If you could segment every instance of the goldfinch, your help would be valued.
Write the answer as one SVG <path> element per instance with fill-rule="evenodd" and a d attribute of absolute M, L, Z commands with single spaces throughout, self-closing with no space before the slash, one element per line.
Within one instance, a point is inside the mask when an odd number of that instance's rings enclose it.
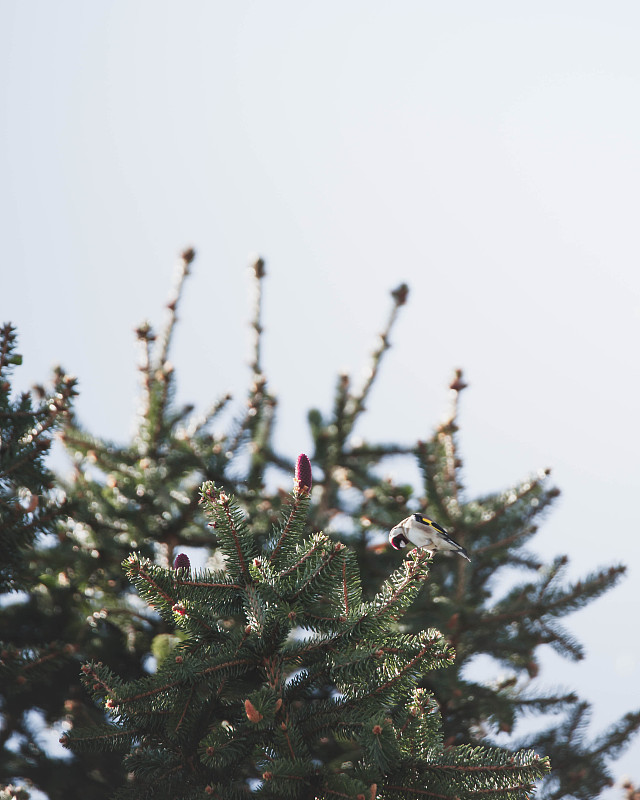
<path fill-rule="evenodd" d="M 444 528 L 437 523 L 416 512 L 404 519 L 389 532 L 389 543 L 396 549 L 404 548 L 410 542 L 421 548 L 425 549 L 431 553 L 438 551 L 456 552 L 467 560 L 471 561 L 465 549 L 451 538 Z"/>

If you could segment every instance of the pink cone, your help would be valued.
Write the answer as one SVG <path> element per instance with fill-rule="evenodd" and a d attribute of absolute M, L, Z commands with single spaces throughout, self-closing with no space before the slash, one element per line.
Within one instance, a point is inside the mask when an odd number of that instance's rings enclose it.
<path fill-rule="evenodd" d="M 188 555 L 181 553 L 176 556 L 173 566 L 174 570 L 183 569 L 190 569 L 190 561 Z"/>
<path fill-rule="evenodd" d="M 296 492 L 304 492 L 309 493 L 312 486 L 312 473 L 310 461 L 305 454 L 300 454 L 297 460 L 295 475 L 295 480 L 294 484 Z"/>

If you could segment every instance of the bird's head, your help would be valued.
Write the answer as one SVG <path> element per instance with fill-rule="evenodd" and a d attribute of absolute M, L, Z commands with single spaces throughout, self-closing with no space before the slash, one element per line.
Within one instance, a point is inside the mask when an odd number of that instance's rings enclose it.
<path fill-rule="evenodd" d="M 394 528 L 390 533 L 389 538 L 390 544 L 396 549 L 400 549 L 405 547 L 409 544 L 409 540 L 404 532 L 403 528 Z"/>

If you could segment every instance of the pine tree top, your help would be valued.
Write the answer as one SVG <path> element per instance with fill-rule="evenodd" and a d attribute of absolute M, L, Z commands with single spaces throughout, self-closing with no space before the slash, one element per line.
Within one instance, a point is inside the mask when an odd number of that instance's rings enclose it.
<path fill-rule="evenodd" d="M 84 683 L 113 719 L 108 726 L 92 730 L 73 729 L 62 741 L 76 750 L 109 749 L 129 751 L 124 764 L 133 775 L 132 787 L 120 790 L 119 797 L 197 797 L 332 798 L 474 797 L 480 789 L 488 797 L 524 797 L 548 770 L 548 761 L 530 752 L 513 753 L 484 747 L 443 747 L 437 702 L 418 685 L 425 674 L 453 662 L 454 651 L 437 629 L 403 633 L 400 623 L 428 577 L 431 559 L 425 550 L 415 549 L 369 601 L 362 596 L 360 572 L 353 550 L 319 532 L 307 535 L 304 527 L 310 500 L 311 471 L 306 457 L 298 462 L 294 488 L 286 513 L 263 542 L 232 496 L 209 481 L 201 488 L 202 503 L 213 522 L 226 567 L 220 571 L 189 572 L 188 560 L 177 558 L 173 569 L 159 567 L 133 553 L 124 561 L 127 573 L 141 595 L 179 635 L 153 675 L 134 681 L 124 681 L 101 663 L 88 663 L 82 669 Z"/>

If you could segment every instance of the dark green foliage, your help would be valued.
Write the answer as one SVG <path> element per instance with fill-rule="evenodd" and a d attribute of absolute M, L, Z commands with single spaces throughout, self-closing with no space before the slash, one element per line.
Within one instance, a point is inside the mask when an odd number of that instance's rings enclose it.
<path fill-rule="evenodd" d="M 202 571 L 192 576 L 185 571 L 161 568 L 133 553 L 124 564 L 139 593 L 166 619 L 172 619 L 185 638 L 159 666 L 154 675 L 124 682 L 103 664 L 89 663 L 82 668 L 83 682 L 116 722 L 89 730 L 75 729 L 65 736 L 65 743 L 77 751 L 125 750 L 130 782 L 117 793 L 120 798 L 238 797 L 249 794 L 263 798 L 399 797 L 426 796 L 459 797 L 523 797 L 548 770 L 548 761 L 531 752 L 512 753 L 480 747 L 443 747 L 436 703 L 417 686 L 428 672 L 453 661 L 454 651 L 436 629 L 405 635 L 397 627 L 428 578 L 429 556 L 414 550 L 369 602 L 361 597 L 359 571 L 352 550 L 320 533 L 304 538 L 308 493 L 295 491 L 284 519 L 261 548 L 240 508 L 227 493 L 207 482 L 201 497 L 215 525 L 226 568 L 223 573 Z"/>
<path fill-rule="evenodd" d="M 181 293 L 195 253 L 188 249 L 180 259 L 178 281 L 167 307 L 168 321 L 158 337 L 147 323 L 139 327 L 142 387 L 136 431 L 128 444 L 115 444 L 88 433 L 72 418 L 63 437 L 76 468 L 65 486 L 70 522 L 50 527 L 57 534 L 37 543 L 29 562 L 30 597 L 24 602 L 0 609 L 3 634 L 12 644 L 2 665 L 12 676 L 11 704 L 1 708 L 3 744 L 19 742 L 18 752 L 5 750 L 0 780 L 29 779 L 53 798 L 106 800 L 133 769 L 166 776 L 167 752 L 135 731 L 106 729 L 106 741 L 139 748 L 122 764 L 121 751 L 96 743 L 95 752 L 66 758 L 42 746 L 27 719 L 36 708 L 47 725 L 77 730 L 105 723 L 104 708 L 93 705 L 78 680 L 79 663 L 101 664 L 125 684 L 153 685 L 158 674 L 190 675 L 191 687 L 200 686 L 197 669 L 233 636 L 241 619 L 289 660 L 291 613 L 297 629 L 319 638 L 337 636 L 335 608 L 354 609 L 370 603 L 393 604 L 402 555 L 387 546 L 386 531 L 414 510 L 433 516 L 470 552 L 472 563 L 438 554 L 413 604 L 400 608 L 402 633 L 414 647 L 425 630 L 439 629 L 456 648 L 456 660 L 448 666 L 410 676 L 420 684 L 410 697 L 433 710 L 430 692 L 438 702 L 445 746 L 489 746 L 498 732 L 519 732 L 518 722 L 532 713 L 554 714 L 547 728 L 521 743 L 550 758 L 555 770 L 542 787 L 541 796 L 593 798 L 610 779 L 610 763 L 639 726 L 633 713 L 593 742 L 573 736 L 572 719 L 587 712 L 573 692 L 552 690 L 538 674 L 539 649 L 547 643 L 567 658 L 582 658 L 582 649 L 563 624 L 565 616 L 611 588 L 625 571 L 623 567 L 606 568 L 570 586 L 564 579 L 566 556 L 541 559 L 530 548 L 537 529 L 558 493 L 540 473 L 506 491 L 478 499 L 468 497 L 462 485 L 457 402 L 465 384 L 459 372 L 451 385 L 453 405 L 449 419 L 429 436 L 427 427 L 416 432 L 426 438 L 407 444 L 368 442 L 354 438 L 390 342 L 391 329 L 409 290 L 403 285 L 392 293 L 392 306 L 363 385 L 355 388 L 346 374 L 339 377 L 333 409 L 309 411 L 314 485 L 308 503 L 308 536 L 300 538 L 298 513 L 282 492 L 270 490 L 276 475 L 293 473 L 294 458 L 277 453 L 273 438 L 277 407 L 261 363 L 261 299 L 266 267 L 260 258 L 255 263 L 254 343 L 249 390 L 244 404 L 229 422 L 230 397 L 224 395 L 203 417 L 174 404 L 175 374 L 169 356 Z M 226 662 L 238 703 L 247 699 L 265 712 L 255 730 L 273 723 L 274 695 L 263 695 L 263 676 Z M 320 686 L 312 700 L 332 708 L 331 688 L 343 679 L 315 662 L 311 650 L 305 671 L 292 675 L 288 687 Z M 217 768 L 225 770 L 254 751 L 223 728 L 216 733 Z M 214 529 L 198 504 L 197 486 L 213 480 L 217 492 L 236 497 L 242 513 L 214 504 Z M 397 456 L 421 469 L 419 485 L 379 477 L 386 458 Z M 326 756 L 351 761 L 352 732 L 337 725 L 330 728 L 316 715 L 331 743 Z M 469 677 L 474 658 L 484 655 L 496 660 L 496 671 L 510 673 L 499 682 L 478 682 Z M 370 651 L 352 642 L 347 661 L 335 653 L 343 675 L 353 676 L 370 661 Z M 440 715 L 423 712 L 418 727 L 407 717 L 405 731 L 421 753 L 436 734 L 421 727 Z M 169 570 L 177 551 L 198 548 L 207 572 Z M 16 687 L 21 654 L 37 663 L 41 646 L 60 655 L 28 669 L 34 680 Z M 281 759 L 271 779 L 273 787 L 297 781 L 298 763 Z M 352 632 L 362 643 L 377 635 L 374 611 L 358 620 Z M 369 776 L 334 775 L 336 791 L 359 793 Z M 167 606 L 158 590 L 172 597 L 177 584 L 184 615 Z M 386 733 L 359 740 L 358 747 L 372 753 Z M 156 608 L 142 604 L 119 566 L 124 560 L 141 597 Z M 503 591 L 501 575 L 523 575 L 516 587 Z M 148 675 L 150 652 L 156 657 L 159 673 Z M 410 645 L 403 643 L 397 658 L 410 658 Z M 181 647 L 190 656 L 179 665 L 174 660 Z M 224 798 L 244 797 L 244 789 L 229 790 Z M 335 547 L 339 539 L 349 544 L 348 556 Z M 354 676 L 353 693 L 365 690 Z M 217 606 L 211 607 L 208 593 L 215 592 Z M 187 712 L 183 725 L 196 725 Z M 393 712 L 393 726 L 404 726 Z M 207 641 L 201 653 L 194 642 Z"/>
<path fill-rule="evenodd" d="M 43 776 L 51 773 L 50 764 L 41 744 L 33 740 L 31 722 L 25 710 L 41 707 L 41 699 L 51 693 L 50 687 L 61 673 L 71 676 L 78 670 L 78 663 L 72 663 L 76 649 L 73 638 L 58 635 L 60 631 L 47 620 L 34 618 L 28 613 L 34 602 L 26 593 L 41 580 L 43 586 L 54 580 L 51 567 L 43 575 L 39 548 L 48 546 L 59 521 L 65 517 L 65 504 L 53 486 L 54 478 L 44 464 L 55 430 L 61 426 L 76 392 L 74 379 L 56 369 L 51 392 L 38 387 L 35 398 L 27 392 L 12 400 L 10 374 L 13 367 L 22 363 L 22 357 L 16 353 L 16 331 L 9 323 L 0 329 L 0 591 L 2 595 L 0 607 L 0 706 L 2 717 L 0 740 L 2 755 L 0 762 L 0 785 L 6 785 L 11 777 L 24 775 L 27 763 Z M 27 797 L 22 789 L 5 789 L 7 797 Z M 5 748 L 9 742 L 13 745 L 12 751 Z"/>

